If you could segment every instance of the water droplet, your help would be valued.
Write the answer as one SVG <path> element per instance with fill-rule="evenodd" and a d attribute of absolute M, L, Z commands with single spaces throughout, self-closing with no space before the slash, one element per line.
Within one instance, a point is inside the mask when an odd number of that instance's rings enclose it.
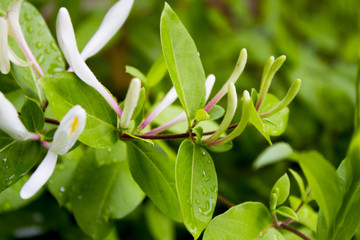
<path fill-rule="evenodd" d="M 196 204 L 200 205 L 198 204 L 200 204 L 200 200 L 198 199 L 195 200 Z"/>
<path fill-rule="evenodd" d="M 55 42 L 53 41 L 50 42 L 50 46 L 53 50 L 57 50 L 58 48 Z"/>
<path fill-rule="evenodd" d="M 27 14 L 29 13 L 24 13 L 24 19 L 29 21 L 30 20 L 32 19 L 31 15 Z"/>
<path fill-rule="evenodd" d="M 27 30 L 29 33 L 33 33 L 34 29 L 33 27 L 29 26 L 28 25 Z"/>
<path fill-rule="evenodd" d="M 1 160 L 5 163 L 7 160 L 6 156 L 5 158 L 4 158 Z"/>
<path fill-rule="evenodd" d="M 204 155 L 206 154 L 205 151 L 202 151 L 202 155 L 206 156 Z"/>
<path fill-rule="evenodd" d="M 33 14 L 36 16 L 40 15 L 38 11 L 34 11 Z"/>
<path fill-rule="evenodd" d="M 199 209 L 198 209 L 201 214 L 207 216 L 209 216 L 211 214 L 214 207 L 214 206 L 213 202 L 211 202 L 207 200 L 206 202 L 205 200 L 205 206 L 203 207 L 199 207 Z"/>
<path fill-rule="evenodd" d="M 43 47 L 43 43 L 40 41 L 39 40 L 36 44 L 36 48 L 41 49 Z"/>
<path fill-rule="evenodd" d="M 210 185 L 210 190 L 215 193 L 217 192 L 217 187 L 214 185 Z"/>
<path fill-rule="evenodd" d="M 110 147 L 106 150 L 109 152 L 113 151 L 112 150 L 112 148 Z"/>
<path fill-rule="evenodd" d="M 57 61 L 62 62 L 63 60 L 61 56 L 60 55 L 56 57 L 56 59 Z"/>
<path fill-rule="evenodd" d="M 82 195 L 78 195 L 78 200 L 81 200 L 83 198 Z"/>
<path fill-rule="evenodd" d="M 5 168 L 8 169 L 9 167 L 9 165 L 5 165 Z"/>
<path fill-rule="evenodd" d="M 42 64 L 43 63 L 45 58 L 43 54 L 39 54 L 37 58 L 37 62 L 40 64 Z"/>
<path fill-rule="evenodd" d="M 65 188 L 64 187 L 60 187 L 60 191 L 63 192 L 65 192 Z"/>
<path fill-rule="evenodd" d="M 15 178 L 15 174 L 14 174 L 9 177 L 5 179 L 5 184 L 10 185 L 11 184 L 13 179 Z"/>
<path fill-rule="evenodd" d="M 50 54 L 51 53 L 51 49 L 50 51 L 47 47 L 45 50 L 45 53 Z"/>
<path fill-rule="evenodd" d="M 208 195 L 208 191 L 206 189 L 203 185 L 200 185 L 201 190 L 203 195 L 206 196 Z"/>
<path fill-rule="evenodd" d="M 51 62 L 49 68 L 48 73 L 52 74 L 56 74 L 55 73 L 63 71 L 63 68 L 56 64 L 52 63 Z"/>
<path fill-rule="evenodd" d="M 210 176 L 208 176 L 206 172 L 203 170 L 202 173 L 202 181 L 207 182 L 210 180 Z"/>

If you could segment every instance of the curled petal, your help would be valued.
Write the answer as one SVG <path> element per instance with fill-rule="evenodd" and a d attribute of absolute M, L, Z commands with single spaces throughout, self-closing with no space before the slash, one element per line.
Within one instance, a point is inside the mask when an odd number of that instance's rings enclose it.
<path fill-rule="evenodd" d="M 20 141 L 25 141 L 31 139 L 35 139 L 35 135 L 37 136 L 39 135 L 33 134 L 32 134 L 28 131 L 20 120 L 18 116 L 18 112 L 17 111 L 10 101 L 0 92 L 0 129 L 2 130 L 14 139 Z"/>
<path fill-rule="evenodd" d="M 20 11 L 23 0 L 15 0 L 9 5 L 8 10 L 8 20 L 10 28 L 9 31 L 13 36 L 19 45 L 29 62 L 33 63 L 37 72 L 42 76 L 44 75 L 44 74 L 40 66 L 35 58 L 32 53 L 26 41 L 19 23 L 19 19 Z"/>
<path fill-rule="evenodd" d="M 207 77 L 206 81 L 205 86 L 206 84 L 206 100 L 208 99 L 210 95 L 215 82 L 215 78 L 216 79 L 214 75 L 212 74 L 211 74 Z"/>
<path fill-rule="evenodd" d="M 68 111 L 61 121 L 59 126 L 54 135 L 53 141 L 50 146 L 49 150 L 61 155 L 66 154 L 73 146 L 84 129 L 86 122 L 86 113 L 84 109 L 80 106 L 76 105 Z"/>
<path fill-rule="evenodd" d="M 82 58 L 85 60 L 90 57 L 94 55 L 102 49 L 105 45 L 115 34 L 119 30 L 126 20 L 131 10 L 134 0 L 121 0 L 116 3 L 109 9 L 102 22 L 99 28 L 84 48 L 81 54 Z"/>
<path fill-rule="evenodd" d="M 40 189 L 41 187 L 45 185 L 45 184 L 51 176 L 55 168 L 58 155 L 52 151 L 48 151 L 47 155 L 41 163 L 36 170 L 31 176 L 28 181 L 24 184 L 20 192 L 20 197 L 23 199 L 28 199 L 35 195 Z"/>
<path fill-rule="evenodd" d="M 19 57 L 12 51 L 10 47 L 8 49 L 8 53 L 10 60 L 10 61 L 19 66 L 26 67 L 31 65 L 31 63 L 26 62 Z"/>
<path fill-rule="evenodd" d="M 131 82 L 129 87 L 125 101 L 124 111 L 120 120 L 120 127 L 123 128 L 127 128 L 130 121 L 135 108 L 136 108 L 138 101 L 140 93 L 141 87 L 141 82 L 138 78 L 134 78 Z"/>
<path fill-rule="evenodd" d="M 81 57 L 76 44 L 75 34 L 73 28 L 70 17 L 68 12 L 65 8 L 61 8 L 58 13 L 56 26 L 57 38 L 61 49 L 66 59 L 70 66 L 78 77 L 83 81 L 92 87 L 99 92 L 114 110 L 120 118 L 122 112 L 117 102 L 104 86 L 100 83 Z"/>
<path fill-rule="evenodd" d="M 0 17 L 0 69 L 1 73 L 5 74 L 9 73 L 10 69 L 9 55 L 8 52 L 8 24 L 4 17 Z"/>

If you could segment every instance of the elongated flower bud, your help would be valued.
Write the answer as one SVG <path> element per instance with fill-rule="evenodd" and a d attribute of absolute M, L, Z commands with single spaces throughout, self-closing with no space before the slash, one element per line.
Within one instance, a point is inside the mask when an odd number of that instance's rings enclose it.
<path fill-rule="evenodd" d="M 8 24 L 4 17 L 0 17 L 0 71 L 4 74 L 5 74 L 9 73 L 10 69 L 10 65 L 8 51 Z"/>
<path fill-rule="evenodd" d="M 100 93 L 109 104 L 112 107 L 119 117 L 121 117 L 122 113 L 121 109 L 116 101 L 107 89 L 100 83 L 81 57 L 77 47 L 74 30 L 71 21 L 68 11 L 64 8 L 61 8 L 58 13 L 56 27 L 57 36 L 59 45 L 63 53 L 65 58 L 75 73 L 80 79 Z"/>
<path fill-rule="evenodd" d="M 73 146 L 84 129 L 86 121 L 86 113 L 84 109 L 80 106 L 76 105 L 68 111 L 61 121 L 59 126 L 54 135 L 53 141 L 51 144 L 48 152 L 44 159 L 29 179 L 23 186 L 20 192 L 20 198 L 26 199 L 30 198 L 35 195 L 37 191 L 39 191 L 41 187 L 45 185 L 45 184 L 51 176 L 55 168 L 58 156 L 66 154 Z"/>
<path fill-rule="evenodd" d="M 124 111 L 120 120 L 120 127 L 123 128 L 127 128 L 130 121 L 133 113 L 137 105 L 140 93 L 141 87 L 141 82 L 138 78 L 134 78 L 131 82 L 129 87 L 125 101 Z"/>
<path fill-rule="evenodd" d="M 0 129 L 2 130 L 15 140 L 21 141 L 32 140 L 36 140 L 40 139 L 40 136 L 36 134 L 32 133 L 28 131 L 20 120 L 18 116 L 18 112 L 17 111 L 10 101 L 4 96 L 2 92 L 0 92 Z"/>
<path fill-rule="evenodd" d="M 134 0 L 120 0 L 111 7 L 106 14 L 99 28 L 84 48 L 81 53 L 82 58 L 85 60 L 90 57 L 94 55 L 102 49 L 105 45 L 115 34 L 119 30 L 126 20 L 129 14 L 133 4 Z"/>

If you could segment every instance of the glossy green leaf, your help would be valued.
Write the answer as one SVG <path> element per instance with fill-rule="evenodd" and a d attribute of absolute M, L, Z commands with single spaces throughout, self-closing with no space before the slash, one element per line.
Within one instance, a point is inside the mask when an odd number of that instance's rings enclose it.
<path fill-rule="evenodd" d="M 208 113 L 210 116 L 210 120 L 216 120 L 222 117 L 225 113 L 225 109 L 222 107 L 218 105 L 214 105 Z"/>
<path fill-rule="evenodd" d="M 258 169 L 265 166 L 276 163 L 285 159 L 290 155 L 293 151 L 289 144 L 288 144 L 284 142 L 278 142 L 266 148 L 256 159 L 253 165 L 253 168 Z"/>
<path fill-rule="evenodd" d="M 21 113 L 20 118 L 26 128 L 31 132 L 36 132 L 42 129 L 44 125 L 44 115 L 42 110 L 39 104 L 35 101 L 29 98 L 25 98 L 25 102 L 21 110 Z"/>
<path fill-rule="evenodd" d="M 304 225 L 309 227 L 310 228 L 314 231 L 316 231 L 317 223 L 317 212 L 307 204 L 303 204 L 303 205 L 300 209 L 297 214 L 298 218 L 298 222 L 299 222 Z M 293 196 L 290 196 L 289 199 L 290 205 L 293 210 L 296 210 L 300 205 L 302 201 L 298 198 Z"/>
<path fill-rule="evenodd" d="M 148 143 L 141 141 L 129 141 L 127 144 L 127 156 L 131 172 L 135 180 L 144 192 L 163 213 L 175 221 L 180 222 L 182 218 L 178 199 L 175 186 L 175 164 L 173 161 L 169 160 L 165 153 L 156 145 L 154 146 Z"/>
<path fill-rule="evenodd" d="M 203 146 L 206 147 L 209 151 L 216 152 L 226 152 L 233 148 L 233 142 L 231 141 L 226 143 L 225 144 L 216 146 L 212 145 L 207 145 Z"/>
<path fill-rule="evenodd" d="M 288 197 L 290 192 L 290 181 L 287 174 L 285 173 L 275 184 L 272 189 L 271 194 L 276 194 L 276 200 L 275 207 L 284 203 Z"/>
<path fill-rule="evenodd" d="M 298 220 L 298 217 L 295 211 L 289 207 L 285 206 L 279 206 L 281 207 L 277 208 L 275 212 L 280 215 L 284 217 L 289 218 L 296 220 Z"/>
<path fill-rule="evenodd" d="M 59 156 L 59 160 L 51 177 L 47 183 L 48 188 L 50 192 L 56 199 L 60 206 L 65 206 L 69 201 L 69 194 L 72 184 L 71 180 L 76 168 L 79 163 L 85 152 L 84 148 L 81 146 L 63 156 Z"/>
<path fill-rule="evenodd" d="M 235 239 L 248 240 L 261 239 L 260 237 L 266 234 L 266 232 L 273 223 L 272 218 L 268 210 L 263 204 L 255 202 L 247 202 L 231 208 L 223 214 L 217 216 L 211 221 L 204 234 L 203 240 L 210 240 Z"/>
<path fill-rule="evenodd" d="M 289 111 L 290 110 L 286 107 L 281 110 L 275 114 L 269 117 L 265 118 L 263 118 L 263 120 L 265 127 L 267 133 L 272 136 L 278 136 L 282 134 L 285 130 L 287 126 Z M 267 94 L 265 98 L 258 111 L 260 115 L 268 111 L 274 107 L 280 102 L 278 98 L 271 94 Z"/>
<path fill-rule="evenodd" d="M 205 75 L 199 55 L 194 42 L 176 14 L 166 2 L 165 7 L 162 14 L 160 28 L 162 49 L 166 65 L 180 101 L 187 115 L 189 124 L 191 119 L 193 119 L 197 110 L 203 108 L 205 101 Z"/>
<path fill-rule="evenodd" d="M 145 196 L 132 177 L 128 167 L 128 163 L 125 161 L 99 166 L 94 155 L 94 151 L 89 150 L 84 156 L 79 163 L 72 177 L 69 197 L 76 221 L 82 230 L 88 235 L 95 239 L 100 239 L 108 235 L 112 227 L 113 223 L 112 219 L 122 218 L 133 211 L 141 202 Z"/>
<path fill-rule="evenodd" d="M 253 103 L 253 101 L 250 105 L 250 116 L 249 121 L 264 137 L 269 143 L 270 144 L 272 144 L 270 137 L 270 136 L 267 130 L 266 125 L 263 120 L 260 116 Z"/>
<path fill-rule="evenodd" d="M 146 76 L 148 82 L 148 86 L 151 87 L 155 86 L 157 84 L 162 80 L 167 72 L 167 69 L 163 55 L 162 53 L 156 60 L 150 69 L 147 75 Z"/>
<path fill-rule="evenodd" d="M 9 92 L 11 92 L 17 90 L 19 87 L 15 81 L 11 74 L 6 74 L 8 75 L 1 75 L 1 78 L 0 91 L 5 94 Z"/>
<path fill-rule="evenodd" d="M 209 120 L 210 119 L 210 115 L 203 109 L 198 109 L 196 112 L 195 117 L 195 121 L 198 122 L 206 120 Z"/>
<path fill-rule="evenodd" d="M 111 147 L 104 149 L 96 149 L 95 152 L 96 159 L 99 165 L 108 164 L 110 164 L 114 162 L 126 161 L 126 144 L 122 141 L 118 141 L 116 144 Z"/>
<path fill-rule="evenodd" d="M 125 69 L 126 73 L 127 73 L 136 78 L 139 78 L 144 85 L 147 85 L 147 80 L 145 75 L 138 69 L 134 67 L 127 65 L 126 65 Z"/>
<path fill-rule="evenodd" d="M 23 142 L 15 141 L 0 130 L 0 170 L 0 192 L 12 185 L 26 174 L 30 169 L 34 167 L 36 163 L 43 159 L 45 155 L 44 150 L 41 146 L 39 142 L 29 141 Z"/>
<path fill-rule="evenodd" d="M 87 116 L 86 125 L 84 130 L 79 139 L 83 143 L 95 148 L 105 148 L 110 147 L 117 142 L 117 117 L 114 111 L 98 92 L 71 73 L 62 73 L 43 77 L 40 82 L 46 92 L 46 96 L 49 101 L 50 106 L 59 120 L 75 105 L 80 105 L 86 110 Z"/>
<path fill-rule="evenodd" d="M 146 204 L 145 209 L 145 218 L 150 231 L 154 239 L 155 240 L 175 240 L 175 225 L 173 221 L 169 218 L 163 214 L 155 207 L 153 203 L 150 202 Z"/>
<path fill-rule="evenodd" d="M 215 207 L 217 196 L 217 191 L 218 187 L 216 171 L 212 158 L 202 147 L 197 145 L 190 140 L 186 140 L 180 145 L 176 162 L 176 168 L 175 172 L 176 176 L 176 188 L 180 203 L 181 210 L 185 226 L 195 239 L 199 237 L 202 231 L 206 228 L 212 217 Z"/>
<path fill-rule="evenodd" d="M 305 175 L 309 185 L 311 187 L 312 193 L 319 206 L 321 211 L 323 212 L 327 227 L 329 228 L 331 224 L 335 221 L 337 213 L 341 205 L 342 201 L 342 192 L 340 186 L 340 179 L 337 174 L 335 168 L 319 154 L 316 152 L 307 152 L 303 153 L 293 153 L 290 158 L 298 162 L 301 168 Z"/>

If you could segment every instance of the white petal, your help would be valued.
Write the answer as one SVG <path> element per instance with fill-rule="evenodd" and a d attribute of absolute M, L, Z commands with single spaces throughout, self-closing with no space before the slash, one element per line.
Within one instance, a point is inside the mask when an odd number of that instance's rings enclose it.
<path fill-rule="evenodd" d="M 29 63 L 23 60 L 14 53 L 10 47 L 8 49 L 8 54 L 11 61 L 12 62 L 17 65 L 19 66 L 26 67 L 31 65 L 31 63 Z"/>
<path fill-rule="evenodd" d="M 212 74 L 210 74 L 207 78 L 205 83 L 206 89 L 206 102 L 207 100 L 208 99 L 210 95 L 215 82 L 215 76 Z"/>
<path fill-rule="evenodd" d="M 66 154 L 73 146 L 84 129 L 86 122 L 86 112 L 80 105 L 76 105 L 68 111 L 61 121 L 59 126 L 54 135 L 53 141 L 49 149 L 54 152 L 60 155 Z"/>
<path fill-rule="evenodd" d="M 9 31 L 13 36 L 19 45 L 29 62 L 33 63 L 36 69 L 39 73 L 40 75 L 44 75 L 44 74 L 40 66 L 35 58 L 32 53 L 26 41 L 19 23 L 19 19 L 20 11 L 23 0 L 15 0 L 9 5 L 8 10 L 8 20 L 10 28 Z"/>
<path fill-rule="evenodd" d="M 124 110 L 122 116 L 120 120 L 120 127 L 123 128 L 127 128 L 130 121 L 133 113 L 137 105 L 141 88 L 141 83 L 140 79 L 136 78 L 134 78 L 130 83 L 130 84 L 125 101 Z"/>
<path fill-rule="evenodd" d="M 9 73 L 10 69 L 10 65 L 8 51 L 8 24 L 6 20 L 2 17 L 0 17 L 0 71 L 4 74 L 5 74 Z"/>
<path fill-rule="evenodd" d="M 2 92 L 0 92 L 0 129 L 1 129 L 10 136 L 16 140 L 20 141 L 24 141 L 32 138 L 32 136 L 27 130 L 22 123 L 18 117 L 18 113 L 17 111 L 10 101 L 4 96 Z"/>
<path fill-rule="evenodd" d="M 70 66 L 78 77 L 83 81 L 92 87 L 100 93 L 115 111 L 121 117 L 121 110 L 114 98 L 111 95 L 105 88 L 97 79 L 80 55 L 77 46 L 76 42 L 75 35 L 69 14 L 65 8 L 61 8 L 58 13 L 56 27 L 57 37 L 59 45 L 66 59 Z"/>
<path fill-rule="evenodd" d="M 116 3 L 109 9 L 102 22 L 99 28 L 84 48 L 81 54 L 82 58 L 85 60 L 90 57 L 94 55 L 102 49 L 105 45 L 115 34 L 119 30 L 126 20 L 131 10 L 134 0 L 121 0 Z"/>
<path fill-rule="evenodd" d="M 41 187 L 45 185 L 45 184 L 51 176 L 55 168 L 58 155 L 52 151 L 48 151 L 48 152 L 44 159 L 33 174 L 31 176 L 28 181 L 24 184 L 20 192 L 20 196 L 22 199 L 26 199 L 30 198 L 36 194 Z"/>

